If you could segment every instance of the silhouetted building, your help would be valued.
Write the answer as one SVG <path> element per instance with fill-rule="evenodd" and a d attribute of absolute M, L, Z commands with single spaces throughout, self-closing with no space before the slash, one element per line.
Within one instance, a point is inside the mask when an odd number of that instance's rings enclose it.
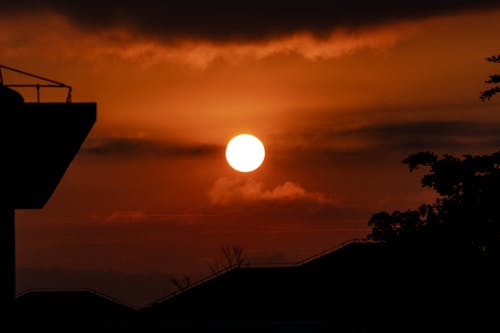
<path fill-rule="evenodd" d="M 500 289 L 496 264 L 449 253 L 404 251 L 400 249 L 393 249 L 377 243 L 353 243 L 316 259 L 297 266 L 260 268 L 243 267 L 234 269 L 213 279 L 143 309 L 144 320 L 152 325 L 180 330 L 196 329 L 200 331 L 297 332 L 325 331 L 346 332 L 397 332 L 448 331 L 468 326 L 478 332 L 497 323 L 498 300 Z"/>
<path fill-rule="evenodd" d="M 315 259 L 287 267 L 241 267 L 232 269 L 137 311 L 105 297 L 86 291 L 48 291 L 30 292 L 18 298 L 17 305 L 18 328 L 35 327 L 67 331 L 100 329 L 105 328 L 133 330 L 144 332 L 166 331 L 171 332 L 390 332 L 442 332 L 467 330 L 473 332 L 483 332 L 497 326 L 500 290 L 496 259 L 465 256 L 461 252 L 392 248 L 379 243 L 361 243 L 349 244 Z"/>
<path fill-rule="evenodd" d="M 66 170 L 81 146 L 96 120 L 96 103 L 71 103 L 71 87 L 61 83 L 5 66 L 0 65 L 0 108 L 2 120 L 0 124 L 0 150 L 2 154 L 0 166 L 0 270 L 0 307 L 6 309 L 13 308 L 15 297 L 15 209 L 42 209 L 59 183 Z M 59 87 L 68 89 L 68 97 L 65 103 L 40 103 L 39 87 Z M 7 70 L 49 82 L 43 85 L 5 84 L 1 70 Z M 25 104 L 23 96 L 9 87 L 31 87 L 36 89 L 38 102 Z"/>

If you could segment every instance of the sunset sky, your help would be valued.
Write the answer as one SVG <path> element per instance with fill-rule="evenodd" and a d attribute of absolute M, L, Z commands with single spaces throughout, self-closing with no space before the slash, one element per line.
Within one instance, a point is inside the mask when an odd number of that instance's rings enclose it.
<path fill-rule="evenodd" d="M 251 263 L 296 261 L 353 238 L 367 236 L 367 220 L 377 211 L 414 208 L 433 199 L 433 194 L 420 188 L 420 172 L 410 173 L 400 161 L 409 154 L 424 150 L 461 155 L 495 152 L 500 144 L 500 100 L 481 102 L 479 95 L 489 74 L 500 72 L 499 66 L 486 61 L 486 57 L 499 53 L 500 1 L 293 1 L 176 0 L 172 1 L 71 1 L 18 0 L 3 4 L 0 14 L 0 63 L 71 84 L 74 102 L 97 102 L 97 122 L 45 209 L 16 211 L 18 290 L 39 287 L 91 287 L 109 293 L 109 281 L 68 281 L 62 271 L 99 272 L 121 278 L 125 276 L 203 276 L 209 273 L 209 264 L 219 257 L 221 245 L 241 246 Z M 263 140 L 267 157 L 259 170 L 242 174 L 230 168 L 224 157 L 225 144 L 238 133 L 251 133 Z M 146 300 L 125 291 L 110 292 L 114 296 L 133 303 Z M 42 101 L 64 101 L 64 92 L 42 92 Z M 25 79 L 3 71 L 5 84 Z M 27 101 L 34 101 L 33 90 L 19 90 Z M 52 270 L 50 282 L 40 276 Z M 139 283 L 135 289 L 147 288 Z"/>

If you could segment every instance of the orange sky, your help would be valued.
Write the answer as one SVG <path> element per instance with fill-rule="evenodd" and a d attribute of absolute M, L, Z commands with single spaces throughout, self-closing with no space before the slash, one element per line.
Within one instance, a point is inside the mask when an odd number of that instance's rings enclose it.
<path fill-rule="evenodd" d="M 98 102 L 98 122 L 44 210 L 17 211 L 17 266 L 27 268 L 49 267 L 67 269 L 111 271 L 133 274 L 190 274 L 197 277 L 209 272 L 208 263 L 218 256 L 221 245 L 242 245 L 251 261 L 293 261 L 367 233 L 367 221 L 376 211 L 412 208 L 433 196 L 419 187 L 419 174 L 410 174 L 400 162 L 407 155 L 424 149 L 457 154 L 494 152 L 500 138 L 500 113 L 497 101 L 482 103 L 478 94 L 485 88 L 484 79 L 499 69 L 484 59 L 498 52 L 499 10 L 442 13 L 351 27 L 336 26 L 322 34 L 304 29 L 255 38 L 216 39 L 210 36 L 182 36 L 165 40 L 126 23 L 88 28 L 69 13 L 48 10 L 0 16 L 0 63 L 59 80 L 73 86 L 73 100 Z M 223 156 L 227 140 L 241 132 L 250 132 L 262 139 L 268 152 L 264 164 L 258 171 L 243 175 L 229 168 Z M 43 287 L 34 274 L 21 285 L 31 287 Z M 42 93 L 42 100 L 59 100 L 61 96 Z M 7 84 L 20 78 L 4 73 Z M 34 99 L 31 91 L 21 91 L 27 100 Z"/>

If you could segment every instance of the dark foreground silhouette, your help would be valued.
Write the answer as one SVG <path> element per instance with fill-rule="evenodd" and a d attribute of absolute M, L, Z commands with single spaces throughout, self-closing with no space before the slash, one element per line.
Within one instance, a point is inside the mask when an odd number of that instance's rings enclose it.
<path fill-rule="evenodd" d="M 26 293 L 18 297 L 16 303 L 16 323 L 15 327 L 20 331 L 31 328 L 41 328 L 62 330 L 66 329 L 68 333 L 79 329 L 86 330 L 104 328 L 115 328 L 126 327 L 126 324 L 131 323 L 136 319 L 137 311 L 94 292 L 85 290 L 68 290 L 64 291 L 34 291 Z"/>
<path fill-rule="evenodd" d="M 368 222 L 373 228 L 369 238 L 377 242 L 354 242 L 313 260 L 289 267 L 236 267 L 172 296 L 140 309 L 132 309 L 101 295 L 87 291 L 42 291 L 26 293 L 16 299 L 14 319 L 16 330 L 30 329 L 67 332 L 88 331 L 193 332 L 450 332 L 458 331 L 475 332 L 497 331 L 500 306 L 500 208 L 500 153 L 483 156 L 466 156 L 462 159 L 447 155 L 441 158 L 429 152 L 409 156 L 404 162 L 413 170 L 418 167 L 428 167 L 431 171 L 422 178 L 422 185 L 435 189 L 440 196 L 434 204 L 426 204 L 415 210 L 376 213 Z M 36 201 L 48 199 L 54 187 L 45 186 L 45 191 Z M 500 90 L 494 89 L 484 95 L 488 99 Z M 17 95 L 9 95 L 15 106 L 19 101 Z M 497 83 L 495 76 L 490 83 Z"/>
<path fill-rule="evenodd" d="M 17 300 L 17 315 L 21 324 L 27 326 L 33 323 L 50 329 L 79 328 L 132 328 L 142 331 L 199 332 L 384 332 L 461 331 L 465 329 L 474 332 L 488 331 L 498 325 L 500 290 L 499 256 L 500 224 L 498 204 L 500 200 L 500 152 L 489 155 L 458 158 L 447 155 L 440 158 L 432 153 L 424 152 L 412 155 L 403 161 L 413 170 L 419 167 L 428 168 L 428 173 L 423 176 L 422 185 L 435 189 L 440 194 L 435 203 L 424 205 L 415 210 L 376 213 L 370 220 L 372 241 L 353 242 L 312 260 L 285 267 L 234 267 L 202 283 L 192 285 L 181 292 L 156 302 L 142 309 L 134 310 L 97 295 L 79 292 L 42 292 L 25 294 Z"/>
<path fill-rule="evenodd" d="M 302 265 L 286 267 L 244 267 L 236 268 L 178 294 L 139 310 L 132 309 L 90 292 L 32 292 L 17 298 L 17 317 L 20 328 L 34 325 L 51 329 L 69 329 L 132 328 L 143 331 L 189 332 L 319 332 L 324 331 L 347 332 L 389 332 L 448 331 L 468 327 L 474 331 L 483 331 L 496 326 L 500 295 L 498 260 L 439 248 L 401 249 L 379 243 L 355 242 Z"/>
<path fill-rule="evenodd" d="M 0 65 L 0 108 L 2 120 L 0 124 L 0 149 L 1 153 L 0 176 L 0 307 L 6 315 L 0 327 L 10 318 L 15 304 L 15 209 L 39 209 L 45 206 L 96 121 L 96 103 L 71 103 L 71 87 L 61 83 L 6 66 Z M 40 87 L 55 87 L 67 89 L 68 94 L 65 103 L 40 103 Z M 3 77 L 2 70 L 13 72 L 48 82 L 47 84 L 5 84 Z M 30 87 L 37 90 L 37 103 L 25 103 L 23 96 L 11 87 Z"/>

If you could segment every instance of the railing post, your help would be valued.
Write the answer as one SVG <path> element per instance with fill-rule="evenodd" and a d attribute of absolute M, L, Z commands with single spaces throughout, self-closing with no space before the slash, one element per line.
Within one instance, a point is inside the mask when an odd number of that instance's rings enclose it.
<path fill-rule="evenodd" d="M 34 78 L 40 80 L 51 83 L 51 85 L 29 84 L 11 84 L 6 86 L 17 87 L 35 87 L 37 91 L 37 102 L 40 102 L 40 87 L 49 87 L 68 88 L 68 94 L 65 102 L 71 102 L 72 87 L 63 83 L 37 75 L 25 72 L 8 66 L 0 65 L 0 83 L 3 84 L 2 69 L 3 69 Z"/>

